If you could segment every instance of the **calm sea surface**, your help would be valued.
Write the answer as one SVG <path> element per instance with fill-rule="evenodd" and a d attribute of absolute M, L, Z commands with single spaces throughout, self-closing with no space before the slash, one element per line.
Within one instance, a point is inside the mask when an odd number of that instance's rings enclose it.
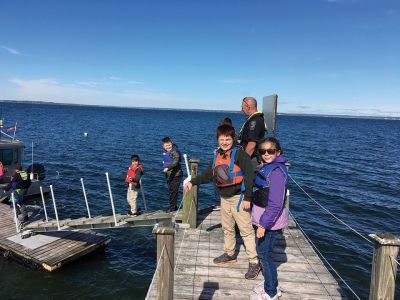
<path fill-rule="evenodd" d="M 34 160 L 46 166 L 48 184 L 53 184 L 61 218 L 85 216 L 85 207 L 79 178 L 84 177 L 92 215 L 110 215 L 111 211 L 105 175 L 106 171 L 110 173 L 113 193 L 117 212 L 124 213 L 128 211 L 124 178 L 132 154 L 136 153 L 140 155 L 146 172 L 143 183 L 149 209 L 154 210 L 167 207 L 167 187 L 161 169 L 161 138 L 170 135 L 184 154 L 201 160 L 200 171 L 212 157 L 212 149 L 216 146 L 214 131 L 222 117 L 230 117 L 238 130 L 245 119 L 243 115 L 229 113 L 71 106 L 57 105 L 1 103 L 2 115 L 8 128 L 18 121 L 17 137 L 26 143 L 25 168 L 30 163 L 30 144 L 34 141 Z M 291 164 L 290 175 L 303 187 L 307 193 L 341 219 L 364 235 L 377 232 L 390 232 L 400 236 L 400 121 L 318 117 L 278 116 L 278 137 Z M 105 251 L 90 255 L 53 273 L 32 270 L 5 259 L 0 258 L 0 298 L 5 299 L 88 299 L 144 299 L 155 268 L 156 245 L 150 227 L 138 229 L 117 229 L 101 231 L 111 236 L 112 240 Z M 290 185 L 291 196 L 290 203 L 292 212 L 312 240 L 332 265 L 363 300 L 368 297 L 371 263 L 372 245 L 352 232 L 316 205 L 291 180 Z M 206 207 L 214 203 L 211 185 L 203 185 L 200 194 L 200 207 Z M 400 285 L 397 279 L 397 298 L 400 294 Z M 87 140 L 83 136 L 84 131 L 90 133 Z"/>

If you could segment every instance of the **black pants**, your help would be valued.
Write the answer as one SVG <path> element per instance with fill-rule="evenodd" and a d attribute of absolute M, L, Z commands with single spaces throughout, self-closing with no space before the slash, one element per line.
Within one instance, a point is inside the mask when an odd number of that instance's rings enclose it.
<path fill-rule="evenodd" d="M 168 178 L 167 177 L 167 181 L 169 192 L 169 210 L 172 211 L 178 210 L 177 209 L 177 202 L 179 187 L 182 181 L 182 176 L 176 176 Z"/>

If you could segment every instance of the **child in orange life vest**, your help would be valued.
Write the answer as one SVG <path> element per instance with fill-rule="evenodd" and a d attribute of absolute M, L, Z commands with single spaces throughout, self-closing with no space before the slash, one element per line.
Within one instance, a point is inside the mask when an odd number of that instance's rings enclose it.
<path fill-rule="evenodd" d="M 260 266 L 256 250 L 255 238 L 255 234 L 252 226 L 250 212 L 250 205 L 252 201 L 252 190 L 254 178 L 254 172 L 250 158 L 246 152 L 235 144 L 235 130 L 231 125 L 224 124 L 217 127 L 217 138 L 219 147 L 214 153 L 214 158 L 202 174 L 194 178 L 183 187 L 188 191 L 195 185 L 211 182 L 214 178 L 220 195 L 221 203 L 221 222 L 224 234 L 224 253 L 213 260 L 214 263 L 219 265 L 237 262 L 235 225 L 237 224 L 244 243 L 249 262 L 248 270 L 245 275 L 245 279 L 255 279 L 258 275 L 260 271 Z"/>
<path fill-rule="evenodd" d="M 128 169 L 127 175 L 124 181 L 129 184 L 127 192 L 127 200 L 131 208 L 128 214 L 135 216 L 139 215 L 139 210 L 136 202 L 138 194 L 138 190 L 140 187 L 140 181 L 141 177 L 144 173 L 143 167 L 140 163 L 140 159 L 138 155 L 131 155 L 131 164 Z"/>

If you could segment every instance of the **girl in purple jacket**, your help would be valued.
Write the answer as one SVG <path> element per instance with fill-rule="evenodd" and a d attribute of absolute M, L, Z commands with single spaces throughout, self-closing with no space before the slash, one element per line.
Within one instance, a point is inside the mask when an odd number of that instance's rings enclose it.
<path fill-rule="evenodd" d="M 253 190 L 254 194 L 252 213 L 252 223 L 257 227 L 256 234 L 256 248 L 262 268 L 264 277 L 264 291 L 261 295 L 261 299 L 270 300 L 274 300 L 278 299 L 278 290 L 277 269 L 272 257 L 273 250 L 277 237 L 281 235 L 282 229 L 288 225 L 288 212 L 284 204 L 288 176 L 285 164 L 286 160 L 283 156 L 283 151 L 277 139 L 273 138 L 267 138 L 259 143 L 258 150 L 263 163 L 259 166 Z"/>

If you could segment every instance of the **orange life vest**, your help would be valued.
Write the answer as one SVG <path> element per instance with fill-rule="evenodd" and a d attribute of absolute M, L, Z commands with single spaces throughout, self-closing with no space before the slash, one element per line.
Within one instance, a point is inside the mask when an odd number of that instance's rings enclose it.
<path fill-rule="evenodd" d="M 216 181 L 216 185 L 219 187 L 226 187 L 236 185 L 242 183 L 243 179 L 243 173 L 239 166 L 235 164 L 235 158 L 238 148 L 236 146 L 224 153 L 221 152 L 219 148 L 214 151 L 213 172 L 214 177 Z"/>
<path fill-rule="evenodd" d="M 125 179 L 125 182 L 131 184 L 136 187 L 140 184 L 138 182 L 134 182 L 133 180 L 136 176 L 136 170 L 139 169 L 141 170 L 142 174 L 144 174 L 144 170 L 141 164 L 139 164 L 136 166 L 135 166 L 132 164 L 131 164 L 128 169 L 127 175 Z"/>

